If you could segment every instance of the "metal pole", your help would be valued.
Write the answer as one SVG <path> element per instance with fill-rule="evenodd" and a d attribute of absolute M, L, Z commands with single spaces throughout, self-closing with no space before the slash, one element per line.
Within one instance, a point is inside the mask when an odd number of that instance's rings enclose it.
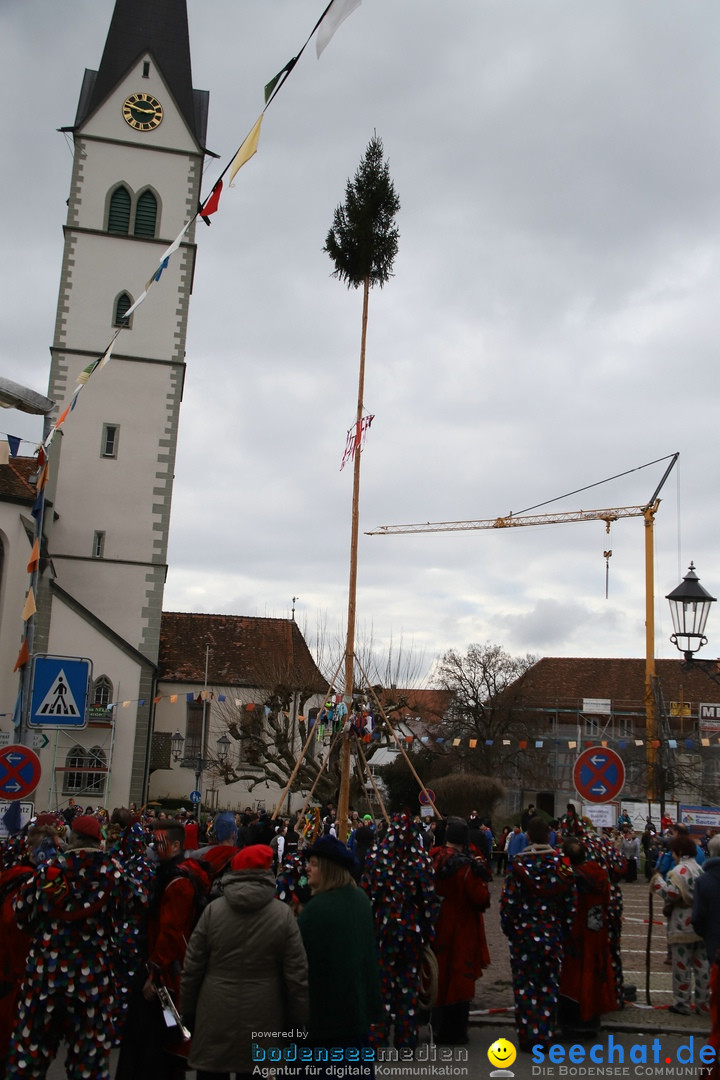
<path fill-rule="evenodd" d="M 645 581 L 646 603 L 646 651 L 645 674 L 646 750 L 646 780 L 648 801 L 652 804 L 657 794 L 657 748 L 654 744 L 657 740 L 657 721 L 654 688 L 654 682 L 656 674 L 655 661 L 654 600 L 654 517 L 659 504 L 656 500 L 653 504 L 646 507 L 643 513 L 645 524 Z"/>
<path fill-rule="evenodd" d="M 209 645 L 206 645 L 205 660 L 205 669 L 202 718 L 201 739 L 200 750 L 197 761 L 196 782 L 195 790 L 200 792 L 200 798 L 196 805 L 196 820 L 199 826 L 202 801 L 202 790 L 201 786 L 202 774 L 205 764 L 205 760 L 207 729 L 208 682 L 209 658 Z"/>

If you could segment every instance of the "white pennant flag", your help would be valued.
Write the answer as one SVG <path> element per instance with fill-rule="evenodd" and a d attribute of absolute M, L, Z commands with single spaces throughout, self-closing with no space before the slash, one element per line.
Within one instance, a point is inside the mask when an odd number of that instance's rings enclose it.
<path fill-rule="evenodd" d="M 316 41 L 316 50 L 318 59 L 330 41 L 341 24 L 356 8 L 360 6 L 361 0 L 334 0 L 322 20 L 318 29 Z"/>

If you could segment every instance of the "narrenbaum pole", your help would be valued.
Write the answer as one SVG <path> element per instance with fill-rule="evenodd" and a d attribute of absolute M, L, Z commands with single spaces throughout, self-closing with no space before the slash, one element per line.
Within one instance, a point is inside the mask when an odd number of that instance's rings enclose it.
<path fill-rule="evenodd" d="M 346 729 L 343 733 L 341 747 L 341 773 L 337 815 L 338 827 L 345 830 L 349 821 L 350 751 L 349 717 L 352 712 L 354 676 L 354 663 L 359 523 L 359 502 L 365 361 L 370 281 L 368 275 L 364 282 L 360 358 L 356 420 L 351 527 L 350 561 L 346 647 L 345 654 L 345 689 L 344 698 L 348 713 L 345 719 Z M 340 839 L 345 839 L 341 832 Z"/>

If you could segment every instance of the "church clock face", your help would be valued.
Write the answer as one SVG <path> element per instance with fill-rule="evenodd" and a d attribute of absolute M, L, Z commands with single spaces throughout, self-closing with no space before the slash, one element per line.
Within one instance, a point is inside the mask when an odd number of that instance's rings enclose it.
<path fill-rule="evenodd" d="M 148 131 L 157 128 L 163 119 L 163 108 L 159 101 L 153 96 L 143 92 L 139 92 L 130 95 L 124 102 L 122 108 L 123 117 L 128 125 L 139 131 Z"/>

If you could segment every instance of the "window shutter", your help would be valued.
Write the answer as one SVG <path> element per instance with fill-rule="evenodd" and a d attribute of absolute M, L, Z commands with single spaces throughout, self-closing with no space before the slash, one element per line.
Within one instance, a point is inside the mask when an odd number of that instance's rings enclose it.
<path fill-rule="evenodd" d="M 118 326 L 127 325 L 128 321 L 126 314 L 131 306 L 131 297 L 126 293 L 122 293 L 117 300 L 115 312 L 114 325 Z"/>
<path fill-rule="evenodd" d="M 152 191 L 146 190 L 140 196 L 137 201 L 135 216 L 134 235 L 139 236 L 154 237 L 156 229 L 157 207 L 157 201 Z"/>
<path fill-rule="evenodd" d="M 130 192 L 123 186 L 119 186 L 113 193 L 110 202 L 108 222 L 108 232 L 127 235 L 129 231 L 131 200 Z"/>

